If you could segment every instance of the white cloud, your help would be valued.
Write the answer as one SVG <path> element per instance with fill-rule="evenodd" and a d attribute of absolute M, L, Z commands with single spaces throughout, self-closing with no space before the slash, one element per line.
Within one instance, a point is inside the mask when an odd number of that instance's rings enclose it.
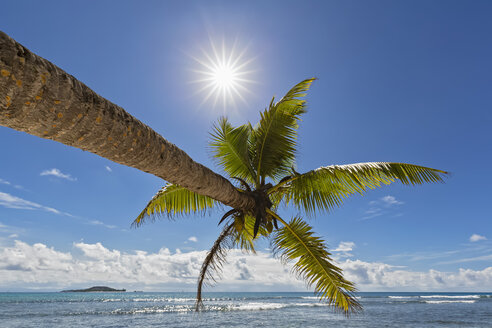
<path fill-rule="evenodd" d="M 402 213 L 395 213 L 395 206 L 404 204 L 404 202 L 397 200 L 394 196 L 388 195 L 376 200 L 369 202 L 370 208 L 364 212 L 365 216 L 361 219 L 364 220 L 371 219 L 379 216 L 386 215 L 392 215 L 393 217 L 397 217 L 402 215 Z"/>
<path fill-rule="evenodd" d="M 94 225 L 100 225 L 105 227 L 109 229 L 113 229 L 117 227 L 114 225 L 110 225 L 98 220 L 91 220 L 87 222 L 89 223 L 87 224 Z"/>
<path fill-rule="evenodd" d="M 400 205 L 405 204 L 401 201 L 398 201 L 394 196 L 389 195 L 382 197 L 380 200 L 387 206 Z"/>
<path fill-rule="evenodd" d="M 469 238 L 470 242 L 477 242 L 482 240 L 486 240 L 488 239 L 484 236 L 476 234 L 474 234 Z"/>
<path fill-rule="evenodd" d="M 63 252 L 39 243 L 31 245 L 17 240 L 12 246 L 0 248 L 0 288 L 37 288 L 60 289 L 72 286 L 84 286 L 101 283 L 128 288 L 136 288 L 152 290 L 194 290 L 202 261 L 206 255 L 207 251 L 172 252 L 164 247 L 157 252 L 152 253 L 141 251 L 124 252 L 104 247 L 101 243 L 89 244 L 81 242 L 74 243 L 72 252 Z M 492 267 L 476 270 L 462 268 L 455 272 L 444 272 L 433 270 L 418 272 L 380 262 L 369 262 L 348 259 L 338 264 L 343 268 L 346 278 L 356 283 L 358 288 L 363 291 L 380 290 L 420 291 L 418 290 L 479 291 L 492 289 Z M 261 251 L 256 255 L 243 253 L 233 249 L 228 255 L 223 274 L 218 287 L 214 290 L 245 290 L 298 291 L 305 290 L 305 285 L 289 272 L 291 267 L 284 267 L 269 254 Z"/>
<path fill-rule="evenodd" d="M 7 185 L 13 187 L 17 189 L 22 189 L 20 190 L 24 189 L 21 185 L 13 184 L 10 182 L 6 180 L 0 178 L 0 184 Z"/>
<path fill-rule="evenodd" d="M 74 285 L 87 285 L 101 283 L 112 285 L 137 286 L 154 290 L 165 289 L 194 290 L 202 262 L 208 251 L 172 252 L 167 248 L 161 248 L 158 252 L 152 253 L 143 251 L 123 252 L 106 248 L 100 243 L 92 244 L 74 243 L 72 252 L 62 252 L 39 243 L 32 245 L 16 240 L 14 246 L 0 248 L 0 288 L 30 288 L 45 287 L 53 289 L 60 289 Z M 220 283 L 221 288 L 229 290 L 304 290 L 304 283 L 296 279 L 280 262 L 266 253 L 246 254 L 238 250 L 231 250 L 228 255 Z"/>
<path fill-rule="evenodd" d="M 463 263 L 470 262 L 485 261 L 489 262 L 492 261 L 492 254 L 488 254 L 488 255 L 477 256 L 465 258 L 458 259 L 454 260 L 438 262 L 437 264 L 450 264 Z"/>
<path fill-rule="evenodd" d="M 58 210 L 54 208 L 41 205 L 12 195 L 7 193 L 0 192 L 0 205 L 5 207 L 14 209 L 35 210 L 42 210 L 57 214 L 70 215 L 67 213 L 63 213 Z"/>
<path fill-rule="evenodd" d="M 0 222 L 0 235 L 8 235 L 8 238 L 16 238 L 25 231 L 23 230 L 25 229 L 17 227 L 5 225 Z"/>
<path fill-rule="evenodd" d="M 355 247 L 355 243 L 353 242 L 342 242 L 344 241 L 340 242 L 337 248 L 332 251 L 337 252 L 348 252 L 352 251 Z"/>
<path fill-rule="evenodd" d="M 105 168 L 108 172 L 112 172 L 112 171 L 111 167 L 107 166 L 105 166 Z"/>
<path fill-rule="evenodd" d="M 193 236 L 192 236 L 188 238 L 188 241 L 195 242 L 199 241 L 197 239 L 197 237 Z"/>
<path fill-rule="evenodd" d="M 98 220 L 93 220 L 81 217 L 65 212 L 59 210 L 51 207 L 46 206 L 30 201 L 17 197 L 7 193 L 0 192 L 0 206 L 13 209 L 30 210 L 39 210 L 48 212 L 69 217 L 75 219 L 84 224 L 94 225 L 98 225 L 103 226 L 109 229 L 113 229 L 117 226 L 107 224 Z"/>
<path fill-rule="evenodd" d="M 490 289 L 492 286 L 492 267 L 488 267 L 482 270 L 474 270 L 461 268 L 456 272 L 442 272 L 435 270 L 431 270 L 423 272 L 410 271 L 383 263 L 372 262 L 366 262 L 358 260 L 347 260 L 341 264 L 347 279 L 355 282 L 359 285 L 359 289 L 368 291 L 375 290 L 395 290 L 402 291 L 435 290 L 460 291 L 481 291 Z"/>
<path fill-rule="evenodd" d="M 42 176 L 53 176 L 71 181 L 76 181 L 77 179 L 73 177 L 69 174 L 62 173 L 59 169 L 55 168 L 51 168 L 53 169 L 43 171 L 39 174 Z"/>
<path fill-rule="evenodd" d="M 8 181 L 4 180 L 0 178 L 0 184 L 10 185 L 12 184 Z"/>

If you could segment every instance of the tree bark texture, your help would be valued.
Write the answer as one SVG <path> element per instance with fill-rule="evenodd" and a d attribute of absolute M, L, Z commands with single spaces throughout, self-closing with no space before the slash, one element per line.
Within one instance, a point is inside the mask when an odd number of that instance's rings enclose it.
<path fill-rule="evenodd" d="M 186 153 L 118 106 L 97 94 L 88 87 L 50 62 L 34 54 L 4 33 L 0 31 L 0 125 L 43 138 L 57 141 L 67 145 L 91 152 L 115 162 L 142 170 L 175 184 L 180 185 L 190 190 L 213 198 L 229 206 L 240 209 L 251 209 L 254 205 L 254 201 L 250 196 L 240 192 L 225 178 L 191 159 Z"/>

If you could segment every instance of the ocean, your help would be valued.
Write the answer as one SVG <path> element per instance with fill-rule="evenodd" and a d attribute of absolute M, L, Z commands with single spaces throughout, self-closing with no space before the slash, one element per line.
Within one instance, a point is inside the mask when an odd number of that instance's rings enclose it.
<path fill-rule="evenodd" d="M 194 293 L 161 293 L 139 292 L 113 293 L 0 293 L 0 328 L 21 327 L 162 327 L 292 327 L 430 327 L 492 327 L 492 293 L 357 293 L 364 308 L 363 312 L 347 318 L 321 303 L 310 293 L 226 293 L 214 292 L 206 293 L 204 301 L 207 311 L 199 313 L 193 311 Z"/>

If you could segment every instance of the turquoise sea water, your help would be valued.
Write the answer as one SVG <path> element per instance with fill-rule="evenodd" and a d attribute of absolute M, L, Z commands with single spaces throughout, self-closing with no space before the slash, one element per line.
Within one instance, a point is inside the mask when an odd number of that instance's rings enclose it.
<path fill-rule="evenodd" d="M 201 313 L 193 313 L 194 293 L 164 293 L 128 292 L 126 293 L 0 293 L 0 327 L 152 327 L 334 327 L 492 327 L 492 293 L 359 293 L 360 300 L 364 307 L 364 312 L 347 318 L 334 312 L 328 307 L 320 303 L 309 293 L 207 293 L 205 301 L 206 311 Z"/>

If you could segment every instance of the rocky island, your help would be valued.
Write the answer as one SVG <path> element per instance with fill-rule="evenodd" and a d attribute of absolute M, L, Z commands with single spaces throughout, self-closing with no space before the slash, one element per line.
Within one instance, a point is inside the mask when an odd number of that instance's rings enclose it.
<path fill-rule="evenodd" d="M 85 289 L 81 289 L 65 290 L 60 291 L 62 292 L 126 292 L 126 289 L 114 289 L 109 287 L 103 286 L 96 286 Z"/>

